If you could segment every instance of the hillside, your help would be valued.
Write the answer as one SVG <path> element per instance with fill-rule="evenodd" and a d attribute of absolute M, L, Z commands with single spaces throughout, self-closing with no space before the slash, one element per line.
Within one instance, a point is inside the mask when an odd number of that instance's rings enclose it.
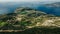
<path fill-rule="evenodd" d="M 48 28 L 49 29 L 60 28 L 60 17 L 54 16 L 56 15 L 47 14 L 44 12 L 33 9 L 29 8 L 17 8 L 14 13 L 7 14 L 3 15 L 0 16 L 0 30 L 20 30 L 24 31 L 24 30 L 37 27 L 38 28 Z"/>

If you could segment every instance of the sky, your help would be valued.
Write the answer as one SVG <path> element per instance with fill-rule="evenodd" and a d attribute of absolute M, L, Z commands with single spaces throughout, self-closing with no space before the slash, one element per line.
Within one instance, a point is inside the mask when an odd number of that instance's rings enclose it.
<path fill-rule="evenodd" d="M 30 2 L 34 1 L 38 1 L 42 2 L 47 1 L 60 1 L 60 0 L 0 0 L 0 2 L 28 2 L 32 1 Z"/>

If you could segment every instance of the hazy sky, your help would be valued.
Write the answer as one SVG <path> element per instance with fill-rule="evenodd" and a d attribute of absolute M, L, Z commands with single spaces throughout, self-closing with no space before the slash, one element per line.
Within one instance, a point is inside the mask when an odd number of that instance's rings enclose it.
<path fill-rule="evenodd" d="M 39 2 L 48 1 L 60 1 L 60 0 L 0 0 L 0 2 L 25 2 L 36 1 L 41 1 Z"/>

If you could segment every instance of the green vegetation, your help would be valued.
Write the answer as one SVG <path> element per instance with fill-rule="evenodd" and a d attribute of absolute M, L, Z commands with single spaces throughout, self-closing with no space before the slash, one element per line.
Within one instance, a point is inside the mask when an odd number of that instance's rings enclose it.
<path fill-rule="evenodd" d="M 0 22 L 0 27 L 2 27 L 6 25 L 8 23 L 4 22 Z"/>
<path fill-rule="evenodd" d="M 25 32 L 30 32 L 30 33 L 34 31 L 36 34 L 39 34 L 35 32 L 46 32 L 45 31 L 50 33 L 51 30 L 52 32 L 55 28 L 56 28 L 57 31 L 60 27 L 60 17 L 55 16 L 53 15 L 47 14 L 43 12 L 31 9 L 22 8 L 21 10 L 19 7 L 19 11 L 17 8 L 16 11 L 14 13 L 3 15 L 0 16 L 0 30 L 23 30 L 24 32 L 27 31 Z M 49 29 L 50 31 L 48 31 Z M 35 30 L 36 30 L 37 31 L 35 31 Z M 53 30 L 52 30 L 52 29 L 53 29 Z"/>

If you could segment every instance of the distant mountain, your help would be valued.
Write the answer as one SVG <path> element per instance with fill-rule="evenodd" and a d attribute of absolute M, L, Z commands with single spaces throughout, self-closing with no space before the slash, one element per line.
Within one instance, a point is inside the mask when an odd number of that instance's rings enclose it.
<path fill-rule="evenodd" d="M 45 5 L 48 7 L 60 7 L 60 2 L 55 2 L 57 3 L 47 4 Z"/>
<path fill-rule="evenodd" d="M 46 12 L 48 14 L 53 14 L 59 16 L 60 16 L 60 2 L 56 2 L 56 3 L 45 4 L 41 6 L 39 5 L 40 6 L 36 9 L 44 12 Z"/>

